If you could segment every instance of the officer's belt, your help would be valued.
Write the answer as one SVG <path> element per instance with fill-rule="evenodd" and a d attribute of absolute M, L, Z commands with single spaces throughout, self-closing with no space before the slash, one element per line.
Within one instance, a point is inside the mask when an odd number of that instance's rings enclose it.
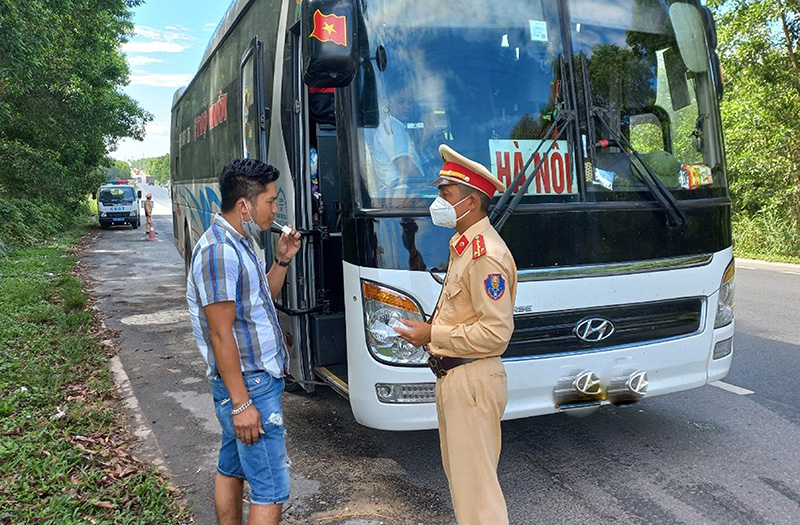
<path fill-rule="evenodd" d="M 428 364 L 431 369 L 438 379 L 445 376 L 448 371 L 458 366 L 479 360 L 476 358 L 459 358 L 431 355 L 428 359 Z"/>

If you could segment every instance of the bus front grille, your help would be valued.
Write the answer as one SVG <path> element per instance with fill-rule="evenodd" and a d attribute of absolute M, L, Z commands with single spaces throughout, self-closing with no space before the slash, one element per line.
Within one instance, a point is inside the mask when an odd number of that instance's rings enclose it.
<path fill-rule="evenodd" d="M 536 314 L 515 315 L 515 329 L 508 348 L 504 354 L 503 358 L 523 358 L 596 351 L 626 345 L 645 344 L 667 339 L 695 334 L 701 330 L 705 298 L 694 297 L 674 300 L 602 307 Z"/>

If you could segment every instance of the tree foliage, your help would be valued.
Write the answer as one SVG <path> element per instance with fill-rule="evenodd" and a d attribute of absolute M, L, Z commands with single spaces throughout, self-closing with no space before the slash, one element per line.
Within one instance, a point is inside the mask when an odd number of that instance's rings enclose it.
<path fill-rule="evenodd" d="M 719 52 L 725 74 L 726 92 L 722 107 L 731 190 L 734 199 L 736 240 L 739 248 L 751 254 L 800 257 L 800 69 L 798 65 L 798 47 L 800 43 L 800 0 L 709 0 L 708 4 L 715 12 L 719 38 Z"/>
<path fill-rule="evenodd" d="M 162 155 L 164 156 L 139 159 L 131 162 L 133 167 L 139 169 L 147 175 L 154 177 L 154 182 L 164 185 L 170 180 L 170 173 L 169 154 Z"/>
<path fill-rule="evenodd" d="M 119 49 L 133 29 L 130 9 L 140 4 L 138 0 L 0 0 L 0 152 L 0 196 L 17 197 L 70 204 L 79 201 L 103 179 L 105 168 L 110 165 L 107 155 L 121 137 L 143 138 L 143 125 L 152 117 L 118 89 L 128 82 L 128 67 Z"/>

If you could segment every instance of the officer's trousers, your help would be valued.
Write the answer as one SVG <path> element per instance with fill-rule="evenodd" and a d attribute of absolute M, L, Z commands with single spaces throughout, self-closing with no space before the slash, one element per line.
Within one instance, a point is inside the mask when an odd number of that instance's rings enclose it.
<path fill-rule="evenodd" d="M 436 400 L 442 458 L 444 469 L 447 476 L 456 519 L 459 525 L 508 525 L 507 509 L 497 475 L 497 468 L 501 447 L 501 434 L 500 419 L 505 410 L 508 398 L 505 368 L 499 357 L 491 357 L 461 365 L 450 370 L 445 377 L 436 381 Z"/>

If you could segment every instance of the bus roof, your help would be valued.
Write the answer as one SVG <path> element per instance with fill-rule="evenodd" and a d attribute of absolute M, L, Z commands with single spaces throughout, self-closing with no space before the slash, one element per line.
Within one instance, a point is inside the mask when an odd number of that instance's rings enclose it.
<path fill-rule="evenodd" d="M 238 18 L 243 12 L 254 0 L 232 0 L 232 1 L 225 14 L 217 26 L 208 44 L 198 67 L 198 73 L 204 67 L 234 25 Z M 173 96 L 173 107 L 185 92 L 188 86 L 185 86 L 177 89 Z M 193 78 L 189 85 L 193 82 Z"/>

